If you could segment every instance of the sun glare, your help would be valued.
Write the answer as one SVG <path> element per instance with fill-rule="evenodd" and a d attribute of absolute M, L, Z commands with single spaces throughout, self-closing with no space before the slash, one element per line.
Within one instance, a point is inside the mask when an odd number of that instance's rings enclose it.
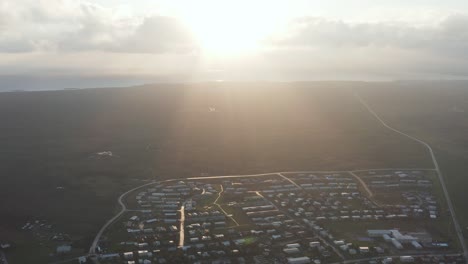
<path fill-rule="evenodd" d="M 187 21 L 194 33 L 204 51 L 209 53 L 218 54 L 234 54 L 254 50 L 258 47 L 259 42 L 274 28 L 275 21 L 273 17 L 266 14 L 259 16 L 258 12 L 259 8 L 258 4 L 250 3 L 242 1 L 199 1 L 195 9 L 185 15 Z"/>

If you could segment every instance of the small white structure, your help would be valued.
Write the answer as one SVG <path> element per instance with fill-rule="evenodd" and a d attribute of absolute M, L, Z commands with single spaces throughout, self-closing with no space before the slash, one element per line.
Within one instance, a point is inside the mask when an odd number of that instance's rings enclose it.
<path fill-rule="evenodd" d="M 423 248 L 421 244 L 420 243 L 416 241 L 412 241 L 411 243 L 414 248 L 417 249 L 422 249 Z"/>
<path fill-rule="evenodd" d="M 391 237 L 387 234 L 384 234 L 383 237 L 384 241 L 389 242 L 391 241 Z"/>
<path fill-rule="evenodd" d="M 392 233 L 392 231 L 390 230 L 367 230 L 367 235 L 370 237 L 382 237 L 384 235 L 391 235 Z"/>
<path fill-rule="evenodd" d="M 103 254 L 99 256 L 100 259 L 108 261 L 110 260 L 119 259 L 120 257 L 121 256 L 117 253 L 110 253 L 106 254 Z"/>
<path fill-rule="evenodd" d="M 400 259 L 401 262 L 404 263 L 410 263 L 414 262 L 414 257 L 410 256 L 401 256 Z"/>
<path fill-rule="evenodd" d="M 308 257 L 298 257 L 296 258 L 288 258 L 287 261 L 288 259 L 288 264 L 307 264 L 311 262 L 310 258 Z"/>
<path fill-rule="evenodd" d="M 334 244 L 338 246 L 345 245 L 345 242 L 342 240 L 336 240 L 335 239 Z"/>
<path fill-rule="evenodd" d="M 290 244 L 287 244 L 286 247 L 289 248 L 299 248 L 300 246 L 300 244 L 298 243 L 294 243 Z"/>
<path fill-rule="evenodd" d="M 392 237 L 391 242 L 395 247 L 395 248 L 399 249 L 403 249 L 403 247 L 401 243 L 397 240 L 394 238 L 393 239 Z"/>
<path fill-rule="evenodd" d="M 295 254 L 300 252 L 301 251 L 297 248 L 284 248 L 283 251 L 284 253 L 289 254 Z"/>
<path fill-rule="evenodd" d="M 69 245 L 60 245 L 62 246 L 58 246 L 56 249 L 57 254 L 65 254 L 70 252 L 72 247 Z"/>
<path fill-rule="evenodd" d="M 359 247 L 359 251 L 361 254 L 365 254 L 370 252 L 369 247 Z"/>
<path fill-rule="evenodd" d="M 319 247 L 320 246 L 320 242 L 316 241 L 312 241 L 314 242 L 310 242 L 309 245 L 311 248 Z"/>
<path fill-rule="evenodd" d="M 388 264 L 393 263 L 393 259 L 390 257 L 385 258 L 383 261 L 382 259 L 382 264 Z"/>
<path fill-rule="evenodd" d="M 131 259 L 133 259 L 133 252 L 126 252 L 124 253 L 123 254 L 124 258 L 128 260 Z"/>

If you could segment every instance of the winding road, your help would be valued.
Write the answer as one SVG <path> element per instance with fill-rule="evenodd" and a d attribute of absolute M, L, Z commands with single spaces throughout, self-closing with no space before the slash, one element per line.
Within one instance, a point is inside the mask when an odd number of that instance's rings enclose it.
<path fill-rule="evenodd" d="M 410 139 L 421 144 L 429 151 L 433 164 L 444 194 L 446 202 L 448 206 L 460 245 L 462 248 L 465 259 L 468 259 L 468 251 L 463 234 L 462 230 L 456 217 L 454 208 L 449 195 L 445 182 L 443 175 L 441 171 L 433 150 L 429 144 L 424 141 L 403 132 L 388 125 L 360 96 L 356 91 L 354 94 L 357 99 L 367 110 L 370 114 L 374 116 L 384 127 L 394 132 Z"/>
<path fill-rule="evenodd" d="M 121 207 L 121 210 L 113 217 L 106 222 L 99 231 L 93 241 L 89 251 L 89 255 L 92 256 L 96 254 L 96 250 L 100 239 L 105 230 L 116 220 L 125 212 L 127 211 L 127 206 L 123 203 L 122 199 L 128 194 L 138 189 L 151 185 L 158 183 L 159 182 L 152 182 L 134 188 L 126 192 L 119 196 L 118 201 Z"/>
<path fill-rule="evenodd" d="M 234 219 L 232 215 L 227 213 L 222 207 L 221 205 L 216 202 L 220 199 L 220 198 L 223 192 L 224 192 L 224 189 L 221 183 L 220 185 L 220 189 L 222 190 L 218 193 L 218 197 L 216 199 L 213 203 L 214 204 L 224 213 L 226 217 L 230 218 L 236 225 L 236 226 L 240 226 L 240 224 Z"/>

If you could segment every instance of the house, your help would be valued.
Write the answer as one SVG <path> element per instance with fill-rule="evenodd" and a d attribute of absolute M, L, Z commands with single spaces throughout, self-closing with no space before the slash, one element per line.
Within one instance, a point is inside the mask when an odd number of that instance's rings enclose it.
<path fill-rule="evenodd" d="M 152 257 L 152 253 L 147 250 L 142 250 L 138 251 L 139 258 L 140 257 Z"/>
<path fill-rule="evenodd" d="M 403 246 L 402 245 L 397 239 L 393 238 L 392 237 L 391 242 L 395 247 L 395 248 L 399 249 L 403 249 Z"/>
<path fill-rule="evenodd" d="M 311 262 L 310 258 L 308 257 L 298 257 L 296 258 L 287 258 L 288 264 L 307 264 Z"/>
<path fill-rule="evenodd" d="M 128 260 L 131 259 L 133 259 L 133 252 L 126 252 L 124 253 L 123 254 L 124 258 Z"/>
<path fill-rule="evenodd" d="M 287 244 L 286 247 L 289 248 L 299 248 L 300 246 L 300 244 L 298 243 L 294 243 L 290 244 Z"/>
<path fill-rule="evenodd" d="M 111 260 L 120 259 L 120 255 L 117 253 L 110 253 L 108 254 L 103 254 L 99 256 L 100 259 L 105 260 Z"/>
<path fill-rule="evenodd" d="M 381 237 L 385 235 L 391 235 L 392 233 L 392 231 L 390 230 L 367 230 L 367 235 L 370 237 Z"/>
<path fill-rule="evenodd" d="M 149 246 L 149 244 L 145 242 L 146 243 L 139 243 L 137 244 L 138 248 L 144 248 Z"/>
<path fill-rule="evenodd" d="M 383 248 L 379 247 L 374 247 L 375 251 L 379 254 L 383 254 L 385 252 Z"/>
<path fill-rule="evenodd" d="M 370 252 L 369 247 L 359 247 L 359 251 L 361 254 L 365 254 Z"/>
<path fill-rule="evenodd" d="M 314 242 L 310 242 L 309 245 L 311 248 L 319 247 L 320 246 L 320 242 L 316 241 L 312 241 Z"/>
<path fill-rule="evenodd" d="M 289 254 L 295 254 L 300 252 L 299 248 L 284 248 L 283 251 L 284 253 Z"/>
<path fill-rule="evenodd" d="M 57 254 L 65 254 L 70 252 L 72 248 L 70 245 L 60 245 L 62 246 L 58 246 L 56 249 Z"/>
<path fill-rule="evenodd" d="M 415 257 L 409 256 L 401 256 L 400 259 L 401 262 L 404 263 L 411 263 L 415 261 L 414 258 Z"/>
<path fill-rule="evenodd" d="M 340 246 L 345 244 L 346 243 L 342 240 L 335 240 L 334 243 L 335 245 Z"/>
<path fill-rule="evenodd" d="M 390 257 L 388 257 L 382 260 L 382 264 L 389 264 L 393 263 L 393 259 Z"/>
<path fill-rule="evenodd" d="M 417 249 L 422 249 L 422 247 L 420 243 L 416 241 L 412 241 L 411 243 L 414 248 Z"/>

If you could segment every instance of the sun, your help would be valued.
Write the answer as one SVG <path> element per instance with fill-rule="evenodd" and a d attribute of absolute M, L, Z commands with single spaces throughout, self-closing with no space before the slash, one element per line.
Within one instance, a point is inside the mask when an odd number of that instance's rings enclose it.
<path fill-rule="evenodd" d="M 185 18 L 187 22 L 192 30 L 202 49 L 206 52 L 219 55 L 225 55 L 251 51 L 257 49 L 263 40 L 272 29 L 275 23 L 274 18 L 269 16 L 268 12 L 259 13 L 262 9 L 257 5 L 261 2 L 254 3 L 245 1 L 212 1 L 206 0 L 199 2 L 191 12 L 186 13 Z"/>

